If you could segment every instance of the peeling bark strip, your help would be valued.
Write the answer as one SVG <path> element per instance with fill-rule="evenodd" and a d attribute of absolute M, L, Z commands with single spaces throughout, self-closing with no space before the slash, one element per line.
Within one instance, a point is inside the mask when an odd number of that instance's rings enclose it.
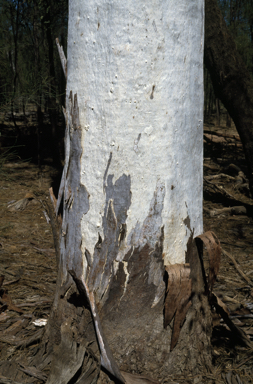
<path fill-rule="evenodd" d="M 63 49 L 64 48 L 60 45 L 58 37 L 57 39 L 56 37 L 56 42 L 61 62 L 63 71 L 66 79 L 67 79 L 67 60 L 64 53 Z"/>
<path fill-rule="evenodd" d="M 189 264 L 174 264 L 176 265 L 168 266 L 165 268 L 168 274 L 168 278 L 167 293 L 164 306 L 165 308 L 164 325 L 165 329 L 170 323 L 174 316 L 174 321 L 171 341 L 171 345 L 170 350 L 172 351 L 177 343 L 181 329 L 185 320 L 186 315 L 191 305 L 192 304 L 190 300 L 192 293 L 192 288 L 190 276 L 190 269 Z"/>
<path fill-rule="evenodd" d="M 66 154 L 66 162 L 64 168 L 61 184 L 62 188 L 64 191 L 64 202 L 61 245 L 61 260 L 63 268 L 63 273 L 66 274 L 66 270 L 73 269 L 81 276 L 83 273 L 83 257 L 81 249 L 82 240 L 81 225 L 81 219 L 89 211 L 89 194 L 84 185 L 80 183 L 81 165 L 81 158 L 83 150 L 81 144 L 81 137 L 82 133 L 79 121 L 79 111 L 77 99 L 77 95 L 74 96 L 74 103 L 73 100 L 71 91 L 68 101 L 67 127 L 66 138 L 66 143 L 70 143 L 66 147 L 69 153 Z M 57 205 L 59 208 L 61 195 L 58 198 Z"/>
<path fill-rule="evenodd" d="M 82 152 L 81 141 L 81 129 L 79 121 L 79 110 L 77 100 L 77 95 L 74 96 L 74 104 L 72 98 L 72 93 L 70 93 L 68 111 L 69 111 L 66 141 L 69 143 L 69 158 L 65 165 L 62 178 L 62 188 L 64 191 L 64 200 L 62 230 L 61 247 L 61 264 L 63 277 L 68 270 L 75 282 L 80 293 L 86 296 L 89 303 L 95 327 L 101 355 L 101 365 L 106 369 L 121 382 L 125 382 L 114 359 L 107 342 L 104 336 L 94 296 L 93 285 L 94 281 L 98 274 L 100 278 L 104 269 L 96 271 L 89 282 L 85 282 L 86 268 L 83 263 L 83 256 L 81 248 L 82 243 L 81 222 L 82 217 L 89 211 L 89 194 L 84 185 L 80 183 L 81 168 L 80 170 Z M 108 209 L 107 222 L 110 241 L 110 231 L 115 229 L 114 210 L 110 199 Z M 112 265 L 115 254 L 111 251 L 111 260 L 106 257 L 110 277 Z M 95 259 L 103 268 L 103 264 L 99 254 L 98 254 Z M 61 196 L 59 196 L 57 201 L 58 207 Z M 94 261 L 93 265 L 97 266 Z"/>
<path fill-rule="evenodd" d="M 95 299 L 99 304 L 100 308 L 109 296 L 105 294 L 115 284 L 114 273 L 124 271 L 124 283 L 121 287 L 121 295 L 119 299 L 119 304 L 128 289 L 135 280 L 136 272 L 139 279 L 142 273 L 145 282 L 147 276 L 148 287 L 145 288 L 145 294 L 149 300 L 149 304 L 146 308 L 152 307 L 162 298 L 164 293 L 162 247 L 159 243 L 159 237 L 163 243 L 163 233 L 161 216 L 165 192 L 163 184 L 158 183 L 150 207 L 149 213 L 141 229 L 138 225 L 135 231 L 131 234 L 130 239 L 138 248 L 134 249 L 130 244 L 127 248 L 123 243 L 127 232 L 126 221 L 127 213 L 131 203 L 131 185 L 130 176 L 123 175 L 113 184 L 113 175 L 107 176 L 112 156 L 110 155 L 104 177 L 105 205 L 103 221 L 103 240 L 98 235 L 98 241 L 94 248 L 94 254 L 90 256 L 87 248 L 85 253 L 88 261 L 84 266 L 81 246 L 82 242 L 81 225 L 81 219 L 89 210 L 89 194 L 80 180 L 80 164 L 82 152 L 81 141 L 81 130 L 79 120 L 79 111 L 76 94 L 73 101 L 70 93 L 67 118 L 66 139 L 66 161 L 62 178 L 60 192 L 56 206 L 59 207 L 61 197 L 64 196 L 64 201 L 61 246 L 61 263 L 63 277 L 68 270 L 75 282 L 79 291 L 87 297 L 90 307 L 95 327 L 101 355 L 101 365 L 120 381 L 124 382 L 103 332 Z M 122 261 L 117 259 L 121 246 L 125 247 L 125 255 Z M 138 291 L 134 295 L 143 299 L 137 283 Z M 115 263 L 120 267 L 114 271 Z M 144 302 L 139 302 L 141 307 Z M 148 302 L 144 301 L 145 307 Z"/>
<path fill-rule="evenodd" d="M 220 243 L 217 237 L 213 232 L 209 231 L 208 231 L 203 234 L 196 237 L 195 239 L 199 250 L 200 256 L 201 258 L 202 252 L 199 246 L 199 240 L 205 244 L 208 253 L 209 259 L 209 265 L 208 282 L 206 282 L 205 273 L 203 273 L 204 280 L 206 285 L 206 291 L 209 295 L 209 297 L 212 292 L 214 283 L 216 279 L 219 269 L 220 265 L 221 253 L 221 248 Z"/>
<path fill-rule="evenodd" d="M 132 233 L 128 233 L 126 223 L 127 217 L 127 213 L 131 205 L 131 181 L 130 176 L 122 175 L 113 185 L 113 175 L 108 175 L 107 180 L 107 184 L 104 188 L 106 193 L 104 214 L 103 219 L 103 236 L 104 240 L 99 239 L 94 249 L 94 253 L 92 257 L 92 264 L 89 269 L 88 278 L 88 285 L 90 290 L 95 292 L 97 300 L 101 308 L 106 301 L 113 278 L 122 262 L 124 274 L 124 287 L 121 298 L 127 293 L 127 289 L 131 280 L 131 259 L 134 254 L 138 252 L 141 254 L 148 248 L 148 253 L 146 257 L 146 261 L 149 265 L 147 273 L 149 286 L 152 282 L 155 287 L 153 301 L 150 305 L 155 305 L 162 297 L 164 293 L 163 270 L 163 262 L 162 253 L 164 236 L 161 217 L 165 193 L 165 189 L 163 183 L 158 183 L 153 196 L 148 214 L 141 227 L 138 223 Z M 159 248 L 159 255 L 153 256 L 157 253 L 156 248 Z"/>
<path fill-rule="evenodd" d="M 85 295 L 89 303 L 94 323 L 96 331 L 97 338 L 100 349 L 101 357 L 101 365 L 118 380 L 122 383 L 125 383 L 125 379 L 122 376 L 105 337 L 100 320 L 98 312 L 94 295 L 92 291 L 89 291 L 89 289 L 83 278 L 79 279 L 74 271 L 69 271 L 72 277 L 75 282 L 80 293 Z"/>
<path fill-rule="evenodd" d="M 113 274 L 113 268 L 121 245 L 127 231 L 126 224 L 127 212 L 131 203 L 131 181 L 130 176 L 122 175 L 113 185 L 113 175 L 109 175 L 107 178 L 107 185 L 104 185 L 105 193 L 105 203 L 104 214 L 102 222 L 103 228 L 103 236 L 104 240 L 100 242 L 95 246 L 94 253 L 92 258 L 93 262 L 89 272 L 88 281 L 89 288 L 95 292 L 97 300 L 102 304 L 102 299 L 109 287 L 108 285 Z M 108 166 L 110 164 L 111 154 L 108 163 Z M 106 170 L 104 178 L 106 178 L 107 168 Z"/>

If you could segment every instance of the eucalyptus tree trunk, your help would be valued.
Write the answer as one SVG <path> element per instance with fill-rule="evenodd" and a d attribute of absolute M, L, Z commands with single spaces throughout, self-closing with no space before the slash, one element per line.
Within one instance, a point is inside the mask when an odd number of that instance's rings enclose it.
<path fill-rule="evenodd" d="M 90 0 L 69 2 L 69 13 L 66 116 L 66 161 L 56 208 L 57 213 L 63 194 L 63 216 L 61 230 L 58 286 L 47 334 L 53 345 L 53 358 L 49 383 L 80 383 L 107 382 L 109 377 L 120 382 L 144 381 L 143 375 L 162 381 L 172 375 L 195 374 L 210 367 L 210 312 L 205 294 L 201 265 L 193 238 L 202 233 L 203 79 L 203 0 L 123 1 Z M 66 64 L 62 57 L 64 69 Z"/>

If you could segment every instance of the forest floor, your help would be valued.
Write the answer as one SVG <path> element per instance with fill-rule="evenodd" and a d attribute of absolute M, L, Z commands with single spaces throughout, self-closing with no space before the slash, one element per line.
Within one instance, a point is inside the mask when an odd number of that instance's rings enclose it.
<path fill-rule="evenodd" d="M 49 199 L 48 190 L 58 175 L 53 167 L 45 165 L 40 169 L 31 162 L 24 161 L 10 162 L 2 162 L 0 173 L 0 383 L 42 383 L 46 381 L 46 375 L 26 365 L 28 354 L 34 354 L 43 334 L 44 326 L 49 316 L 53 300 L 57 274 L 55 254 L 51 227 L 47 220 L 44 201 Z M 204 231 L 212 230 L 220 240 L 222 251 L 221 263 L 217 281 L 214 287 L 214 292 L 228 306 L 230 319 L 242 330 L 253 343 L 253 201 L 250 197 L 246 176 L 247 172 L 241 143 L 235 130 L 205 125 L 204 188 Z M 213 318 L 213 372 L 206 376 L 206 382 L 234 384 L 244 384 L 253 383 L 253 349 L 240 344 L 223 320 L 214 313 Z M 192 378 L 186 378 L 185 383 L 198 382 Z"/>

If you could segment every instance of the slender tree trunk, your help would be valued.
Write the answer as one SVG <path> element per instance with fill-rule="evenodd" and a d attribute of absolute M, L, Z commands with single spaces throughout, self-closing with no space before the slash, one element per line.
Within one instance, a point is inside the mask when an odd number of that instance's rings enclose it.
<path fill-rule="evenodd" d="M 220 108 L 219 99 L 216 98 L 216 125 L 219 126 L 220 126 Z"/>
<path fill-rule="evenodd" d="M 227 111 L 226 118 L 226 127 L 231 128 L 231 118 L 228 112 Z"/>
<path fill-rule="evenodd" d="M 48 47 L 49 69 L 50 82 L 49 86 L 48 105 L 48 110 L 50 118 L 52 137 L 52 153 L 53 161 L 55 166 L 61 166 L 60 160 L 59 145 L 59 136 L 57 130 L 58 126 L 57 125 L 57 115 L 56 92 L 55 70 L 54 59 L 54 41 L 52 35 L 51 5 L 51 1 L 50 0 L 47 2 L 48 8 L 44 19 L 46 31 L 46 35 Z"/>
<path fill-rule="evenodd" d="M 20 0 L 18 0 L 15 7 L 13 4 L 10 4 L 10 8 L 11 22 L 13 36 L 14 50 L 15 51 L 11 51 L 10 56 L 11 64 L 13 75 L 12 95 L 11 102 L 11 112 L 13 121 L 17 135 L 18 136 L 20 136 L 20 130 L 17 124 L 16 123 L 16 119 L 14 114 L 15 108 L 15 104 L 17 103 L 16 96 L 17 90 L 18 68 L 17 70 L 18 64 L 18 39 L 19 35 L 20 17 Z"/>
<path fill-rule="evenodd" d="M 221 100 L 235 124 L 243 145 L 246 160 L 247 162 L 249 183 L 252 196 L 253 194 L 253 132 L 252 128 L 253 114 L 253 82 L 250 74 L 244 64 L 241 57 L 237 52 L 235 44 L 228 30 L 216 0 L 206 0 L 205 44 L 205 63 L 210 73 L 214 89 L 217 97 Z"/>
<path fill-rule="evenodd" d="M 214 100 L 213 90 L 211 86 L 210 87 L 209 92 L 209 96 L 208 111 L 208 118 L 209 122 L 211 122 L 213 110 L 213 98 Z"/>
<path fill-rule="evenodd" d="M 145 380 L 140 375 L 146 375 L 149 380 L 167 380 L 171 376 L 198 374 L 211 367 L 210 333 L 211 329 L 210 309 L 204 287 L 202 266 L 193 237 L 202 233 L 203 91 L 203 0 L 126 1 L 113 3 L 92 0 L 69 2 L 68 54 L 66 115 L 66 161 L 56 207 L 57 213 L 63 193 L 63 217 L 60 235 L 59 271 L 55 300 L 44 342 L 45 347 L 36 358 L 40 368 L 45 367 L 49 353 L 53 352 L 49 384 L 76 382 L 81 383 L 108 382 L 108 376 L 117 381 L 130 383 Z M 104 371 L 100 372 L 99 361 Z"/>
<path fill-rule="evenodd" d="M 205 120 L 209 120 L 210 118 L 210 86 L 211 88 L 210 76 L 208 71 L 205 67 L 204 74 L 204 92 L 205 90 L 204 97 L 204 118 Z"/>
<path fill-rule="evenodd" d="M 41 133 L 43 130 L 43 122 L 42 101 L 42 94 L 40 85 L 38 84 L 37 91 L 36 89 L 37 115 L 37 127 L 36 131 L 37 139 L 37 156 L 38 166 L 41 167 L 42 160 L 41 141 Z M 38 5 L 36 2 L 34 5 L 34 18 L 33 27 L 34 49 L 34 61 L 35 75 L 35 79 L 39 79 L 41 74 L 40 56 L 39 47 L 39 30 L 38 26 L 39 14 L 39 10 Z"/>

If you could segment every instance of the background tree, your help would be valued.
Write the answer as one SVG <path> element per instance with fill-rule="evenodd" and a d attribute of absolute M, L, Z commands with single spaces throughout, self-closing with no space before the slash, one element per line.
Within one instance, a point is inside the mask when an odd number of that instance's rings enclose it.
<path fill-rule="evenodd" d="M 249 185 L 253 196 L 253 132 L 252 128 L 253 114 L 253 84 L 252 77 L 236 48 L 236 45 L 227 27 L 221 12 L 218 6 L 217 0 L 206 0 L 205 46 L 204 60 L 211 77 L 216 96 L 221 100 L 235 124 L 241 139 L 243 146 L 248 168 Z"/>
<path fill-rule="evenodd" d="M 252 27 L 253 6 L 252 1 L 244 0 L 219 0 L 218 4 L 223 16 L 228 29 L 235 43 L 237 51 L 240 55 L 250 74 L 252 75 L 253 68 L 252 63 L 253 52 Z M 213 121 L 213 114 L 217 113 L 217 109 L 215 103 L 215 96 L 211 80 L 209 82 L 209 72 L 205 66 L 205 121 L 208 123 Z M 227 122 L 228 126 L 232 123 L 229 115 L 227 112 Z M 206 24 L 212 23 L 212 20 L 207 15 Z M 226 113 L 226 110 L 222 104 L 222 108 L 221 112 Z M 224 120 L 220 122 L 224 125 Z M 218 40 L 216 44 L 220 44 Z"/>

